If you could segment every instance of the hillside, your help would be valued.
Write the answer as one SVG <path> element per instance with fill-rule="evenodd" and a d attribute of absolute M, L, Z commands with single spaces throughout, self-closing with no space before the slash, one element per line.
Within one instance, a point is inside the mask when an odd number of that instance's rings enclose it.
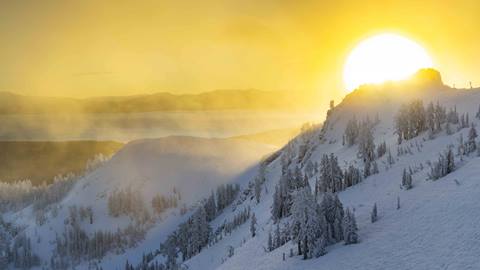
<path fill-rule="evenodd" d="M 134 141 L 127 144 L 102 166 L 77 180 L 69 192 L 65 194 L 57 194 L 70 184 L 69 179 L 57 183 L 55 189 L 59 191 L 51 196 L 64 196 L 58 204 L 54 203 L 45 209 L 37 209 L 38 202 L 33 203 L 33 206 L 14 211 L 8 211 L 1 215 L 6 223 L 12 222 L 17 226 L 23 227 L 27 236 L 40 240 L 32 244 L 32 248 L 45 264 L 54 252 L 54 246 L 49 244 L 55 241 L 56 234 L 67 229 L 65 223 L 74 207 L 77 211 L 88 213 L 91 219 L 91 223 L 81 218 L 83 231 L 92 233 L 99 230 L 126 230 L 136 223 L 135 233 L 132 237 L 143 235 L 142 239 L 147 239 L 137 248 L 142 249 L 158 247 L 158 241 L 164 238 L 166 232 L 171 231 L 178 222 L 186 218 L 185 214 L 194 203 L 209 194 L 211 190 L 222 184 L 244 182 L 251 178 L 259 158 L 273 152 L 275 148 L 243 140 L 227 139 L 205 139 L 186 137 L 168 137 L 168 138 Z M 116 191 L 121 192 L 129 190 L 142 197 L 143 206 L 130 213 L 132 219 L 125 216 L 112 217 L 109 213 L 109 200 Z M 164 212 L 154 216 L 151 201 L 154 197 L 174 199 L 178 208 L 172 211 L 166 208 Z M 29 201 L 30 196 L 36 196 L 35 189 L 31 192 L 20 186 L 12 186 L 10 194 L 15 193 L 25 201 Z M 148 224 L 137 224 L 137 214 L 142 211 L 144 206 L 151 213 L 152 217 Z M 9 195 L 1 193 L 7 191 L 9 187 L 4 185 L 0 190 L 0 205 L 5 206 Z M 119 266 L 124 264 L 123 256 L 110 258 L 112 264 Z M 44 205 L 55 200 L 47 197 L 40 203 Z M 176 197 L 170 197 L 173 190 Z M 2 231 L 0 225 L 0 236 Z"/>
<path fill-rule="evenodd" d="M 6 236 L 17 239 L 14 249 L 38 255 L 40 261 L 36 266 L 57 269 L 146 269 L 367 269 L 476 269 L 480 267 L 477 257 L 480 251 L 479 238 L 476 226 L 480 221 L 477 199 L 480 189 L 476 176 L 480 173 L 479 144 L 473 130 L 480 124 L 480 89 L 464 90 L 453 89 L 443 85 L 439 72 L 423 69 L 409 81 L 363 86 L 351 93 L 337 106 L 330 111 L 324 125 L 312 125 L 279 150 L 270 155 L 272 149 L 246 140 L 204 139 L 177 137 L 155 140 L 145 140 L 129 143 L 109 161 L 77 181 L 57 204 L 50 204 L 40 218 L 33 205 L 23 209 L 4 212 L 3 217 L 24 230 L 26 236 L 17 236 L 5 225 Z M 35 265 L 34 257 L 16 259 L 17 264 Z M 379 214 L 372 215 L 374 204 Z M 25 244 L 30 238 L 32 249 Z"/>

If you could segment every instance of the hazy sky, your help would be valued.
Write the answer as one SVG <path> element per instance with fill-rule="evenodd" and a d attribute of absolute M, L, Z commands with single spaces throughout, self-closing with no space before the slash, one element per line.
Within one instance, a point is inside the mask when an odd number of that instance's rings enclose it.
<path fill-rule="evenodd" d="M 480 1 L 420 1 L 248 1 L 108 1 L 104 0 L 52 1 L 0 0 L 0 90 L 26 94 L 70 96 L 119 95 L 169 91 L 177 93 L 195 92 L 219 89 L 257 88 L 267 90 L 318 91 L 324 98 L 338 98 L 344 94 L 342 76 L 343 64 L 348 53 L 360 40 L 374 33 L 392 31 L 410 37 L 427 49 L 447 83 L 464 87 L 470 79 L 476 85 L 480 85 Z"/>

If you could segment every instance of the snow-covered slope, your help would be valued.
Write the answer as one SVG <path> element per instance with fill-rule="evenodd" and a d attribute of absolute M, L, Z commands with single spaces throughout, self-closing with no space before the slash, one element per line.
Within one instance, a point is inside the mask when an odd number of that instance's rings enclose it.
<path fill-rule="evenodd" d="M 132 262 L 139 262 L 143 251 L 157 248 L 167 235 L 176 228 L 177 224 L 185 219 L 188 215 L 182 216 L 179 211 L 181 207 L 187 209 L 206 196 L 219 185 L 227 183 L 245 183 L 255 175 L 256 167 L 260 159 L 276 149 L 270 146 L 239 139 L 207 139 L 188 137 L 170 137 L 166 138 L 134 141 L 126 145 L 104 165 L 80 179 L 66 197 L 59 203 L 59 207 L 46 213 L 46 223 L 42 225 L 35 224 L 35 217 L 30 207 L 18 212 L 5 215 L 6 221 L 11 221 L 20 226 L 26 226 L 27 236 L 36 240 L 32 243 L 34 251 L 47 265 L 52 252 L 55 235 L 62 235 L 65 229 L 70 207 L 93 207 L 93 225 L 86 221 L 81 222 L 82 229 L 89 233 L 101 230 L 114 232 L 135 223 L 127 216 L 113 217 L 108 212 L 108 198 L 114 191 L 131 189 L 139 193 L 150 212 L 153 212 L 150 205 L 152 198 L 157 194 L 170 196 L 174 188 L 181 196 L 178 209 L 168 211 L 148 226 L 147 235 L 139 244 L 119 256 L 108 255 L 101 263 L 109 269 L 117 269 L 125 264 L 125 255 Z M 76 267 L 88 267 L 82 263 Z"/>
<path fill-rule="evenodd" d="M 85 178 L 73 191 L 66 201 L 79 199 L 84 201 L 86 199 L 75 194 L 79 193 L 92 194 L 96 196 L 99 192 L 133 185 L 141 189 L 144 197 L 147 201 L 159 192 L 167 196 L 174 187 L 179 190 L 186 204 L 190 204 L 208 195 L 212 189 L 223 183 L 235 182 L 235 178 L 254 167 L 261 158 L 275 150 L 275 148 L 265 145 L 242 140 L 228 139 L 206 139 L 190 137 L 168 137 L 166 138 L 134 141 L 128 144 L 122 149 L 105 165 Z M 91 185 L 92 190 L 87 189 Z"/>
<path fill-rule="evenodd" d="M 394 133 L 394 118 L 401 104 L 420 98 L 425 105 L 438 102 L 448 108 L 456 106 L 458 113 L 468 113 L 477 127 L 480 119 L 474 119 L 480 103 L 480 89 L 458 90 L 436 84 L 409 84 L 405 85 L 386 85 L 365 87 L 347 96 L 343 102 L 331 111 L 322 131 L 316 130 L 307 142 L 310 149 L 314 149 L 309 159 L 319 162 L 323 154 L 333 153 L 338 157 L 340 165 L 357 164 L 360 168 L 362 163 L 357 157 L 357 146 L 342 146 L 342 137 L 348 121 L 354 117 L 361 119 L 367 116 L 374 120 L 376 113 L 381 122 L 374 129 L 375 144 L 385 141 L 395 157 L 396 163 L 387 170 L 385 156 L 378 161 L 380 173 L 368 177 L 360 183 L 338 194 L 344 205 L 355 209 L 359 231 L 360 243 L 346 246 L 341 243 L 328 247 L 328 253 L 320 258 L 303 261 L 299 255 L 289 259 L 290 249 L 296 250 L 296 246 L 289 243 L 271 252 L 265 252 L 269 232 L 273 232 L 275 227 L 267 216 L 273 202 L 271 194 L 261 194 L 265 197 L 255 209 L 256 215 L 264 217 L 259 222 L 261 228 L 258 236 L 235 249 L 235 255 L 217 268 L 222 270 L 241 269 L 460 269 L 480 269 L 478 257 L 480 250 L 480 235 L 476 228 L 479 221 L 480 209 L 478 205 L 480 162 L 476 152 L 461 158 L 456 155 L 457 168 L 454 172 L 436 181 L 427 180 L 429 169 L 426 162 L 436 160 L 439 153 L 445 150 L 448 145 L 457 145 L 460 134 L 467 139 L 469 129 L 465 128 L 449 136 L 443 131 L 430 140 L 425 133 L 400 145 L 410 148 L 413 153 L 397 156 L 397 137 Z M 413 175 L 413 190 L 400 189 L 403 168 L 419 168 L 420 163 L 424 166 Z M 272 190 L 279 176 L 278 160 L 269 166 L 268 189 Z M 379 221 L 371 224 L 370 215 L 374 202 L 379 206 Z M 292 143 L 296 152 L 305 141 L 300 136 Z M 242 233 L 248 238 L 248 225 Z M 397 209 L 397 198 L 401 201 L 401 208 Z M 310 179 L 310 186 L 314 185 L 314 179 Z M 284 262 L 283 253 L 288 255 Z"/>

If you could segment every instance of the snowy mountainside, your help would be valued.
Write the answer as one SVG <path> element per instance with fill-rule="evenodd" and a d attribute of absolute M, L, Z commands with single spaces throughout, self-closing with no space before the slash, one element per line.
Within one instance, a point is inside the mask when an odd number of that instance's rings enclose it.
<path fill-rule="evenodd" d="M 368 117 L 373 121 L 378 121 L 373 127 L 373 136 L 376 146 L 384 141 L 394 157 L 394 164 L 389 164 L 386 155 L 377 160 L 379 173 L 368 176 L 361 182 L 338 193 L 343 205 L 354 209 L 358 225 L 359 243 L 352 245 L 336 244 L 328 247 L 325 256 L 302 261 L 301 256 L 288 257 L 292 249 L 296 251 L 296 245 L 288 243 L 269 252 L 265 251 L 269 232 L 275 232 L 275 225 L 270 218 L 270 208 L 273 203 L 272 194 L 262 193 L 262 200 L 255 208 L 255 215 L 264 217 L 258 221 L 258 234 L 237 248 L 234 255 L 217 268 L 222 270 L 239 269 L 478 269 L 480 264 L 476 256 L 480 250 L 479 235 L 474 228 L 479 221 L 478 195 L 480 191 L 477 176 L 480 170 L 480 161 L 476 152 L 461 156 L 456 152 L 461 136 L 465 141 L 469 136 L 470 128 L 453 128 L 451 135 L 444 130 L 430 138 L 427 131 L 398 145 L 398 136 L 395 132 L 395 118 L 401 106 L 416 99 L 422 100 L 425 106 L 431 102 L 440 104 L 448 109 L 456 108 L 458 114 L 468 113 L 473 124 L 477 127 L 480 123 L 476 116 L 480 102 L 480 89 L 459 90 L 446 87 L 437 80 L 432 80 L 428 70 L 423 74 L 417 74 L 418 78 L 404 83 L 389 83 L 377 86 L 365 86 L 348 95 L 343 102 L 330 111 L 322 129 L 314 129 L 296 138 L 282 152 L 292 152 L 293 167 L 298 166 L 304 168 L 309 161 L 320 163 L 323 155 L 332 153 L 338 158 L 338 162 L 344 170 L 350 164 L 363 169 L 363 161 L 358 158 L 358 145 L 349 146 L 342 143 L 342 137 L 349 121 L 353 118 L 360 120 Z M 453 146 L 457 170 L 435 181 L 429 180 L 430 164 L 449 146 Z M 266 190 L 273 190 L 280 177 L 281 162 L 279 158 L 267 167 Z M 402 172 L 406 168 L 413 168 L 413 188 L 409 190 L 401 189 Z M 374 204 L 378 204 L 379 220 L 371 224 L 371 212 Z M 308 180 L 312 188 L 320 175 L 316 173 Z M 244 234 L 248 236 L 248 228 L 244 228 Z"/>
<path fill-rule="evenodd" d="M 77 181 L 74 187 L 60 203 L 41 212 L 45 215 L 45 221 L 39 224 L 32 207 L 4 215 L 5 220 L 25 229 L 26 236 L 31 238 L 33 252 L 44 262 L 40 266 L 49 269 L 53 267 L 48 264 L 53 253 L 55 238 L 66 232 L 66 224 L 70 224 L 71 208 L 75 207 L 78 212 L 91 207 L 93 222 L 82 218 L 78 225 L 82 231 L 91 235 L 98 231 L 113 232 L 126 229 L 130 226 L 137 226 L 136 221 L 127 215 L 112 216 L 109 212 L 109 199 L 115 191 L 132 190 L 132 194 L 138 194 L 150 215 L 155 216 L 140 226 L 140 235 L 145 234 L 135 239 L 133 244 L 122 248 L 125 253 L 117 254 L 108 251 L 100 264 L 106 269 L 118 269 L 125 264 L 125 255 L 132 262 L 140 261 L 143 250 L 157 249 L 164 237 L 189 216 L 189 211 L 200 199 L 205 197 L 219 185 L 229 183 L 245 184 L 256 172 L 256 165 L 261 158 L 275 150 L 270 146 L 239 139 L 207 139 L 188 137 L 169 137 L 165 138 L 134 141 L 126 145 L 105 164 Z M 150 203 L 155 196 L 171 196 L 173 189 L 178 195 L 178 206 L 167 209 L 160 216 L 155 215 Z M 98 263 L 87 263 L 80 259 L 74 265 L 58 266 L 60 268 L 70 268 L 75 266 L 79 269 L 90 269 Z"/>
<path fill-rule="evenodd" d="M 437 82 L 428 80 L 419 82 L 410 81 L 405 84 L 389 84 L 359 88 L 331 111 L 322 129 L 313 127 L 292 141 L 277 154 L 277 158 L 266 167 L 265 182 L 258 205 L 253 197 L 243 203 L 243 207 L 250 207 L 257 218 L 257 234 L 252 239 L 248 222 L 242 225 L 232 234 L 184 263 L 191 269 L 411 269 L 476 269 L 480 266 L 476 256 L 480 250 L 474 224 L 478 224 L 480 211 L 476 197 L 480 190 L 476 177 L 480 169 L 480 160 L 475 152 L 465 156 L 455 155 L 457 170 L 435 181 L 429 180 L 430 164 L 449 146 L 454 146 L 455 152 L 461 135 L 466 141 L 469 135 L 469 128 L 452 127 L 452 135 L 442 130 L 430 139 L 427 131 L 398 145 L 398 137 L 395 131 L 395 118 L 401 106 L 416 99 L 422 100 L 425 106 L 431 102 L 440 104 L 449 110 L 455 108 L 459 114 L 469 113 L 471 122 L 478 126 L 480 120 L 474 117 L 478 110 L 480 101 L 480 89 L 452 89 Z M 276 226 L 272 219 L 273 192 L 281 176 L 281 155 L 286 152 L 294 153 L 290 167 L 301 166 L 304 170 L 309 161 L 320 163 L 322 155 L 332 153 L 338 157 L 340 166 L 344 169 L 351 164 L 362 169 L 363 161 L 357 157 L 358 145 L 348 146 L 342 144 L 342 138 L 349 120 L 355 118 L 361 120 L 368 116 L 371 120 L 379 119 L 373 130 L 376 146 L 384 141 L 394 157 L 394 165 L 389 165 L 386 155 L 378 159 L 379 173 L 368 176 L 360 183 L 338 193 L 344 206 L 355 210 L 359 231 L 360 243 L 346 246 L 342 243 L 329 246 L 326 255 L 305 261 L 296 254 L 290 259 L 290 251 L 297 247 L 291 242 L 267 252 L 269 233 L 275 234 Z M 402 172 L 406 168 L 413 168 L 413 188 L 409 190 L 401 189 Z M 379 220 L 371 224 L 371 209 L 376 202 L 379 210 Z M 311 188 L 315 187 L 315 179 L 319 177 L 318 173 L 309 179 Z M 229 247 L 234 247 L 233 255 L 228 252 Z M 223 217 L 216 221 L 221 223 Z M 400 206 L 397 210 L 398 199 Z"/>
<path fill-rule="evenodd" d="M 181 193 L 184 203 L 191 204 L 209 194 L 213 187 L 232 180 L 249 168 L 255 166 L 257 161 L 275 149 L 272 147 L 242 140 L 228 139 L 206 139 L 191 137 L 166 137 L 168 138 L 133 141 L 120 150 L 107 164 L 91 174 L 84 182 L 76 187 L 70 195 L 74 195 L 78 189 L 83 189 L 91 183 L 96 190 L 126 187 L 133 185 L 141 186 L 142 194 L 146 200 L 150 199 L 158 192 L 167 194 L 172 191 L 174 187 Z"/>

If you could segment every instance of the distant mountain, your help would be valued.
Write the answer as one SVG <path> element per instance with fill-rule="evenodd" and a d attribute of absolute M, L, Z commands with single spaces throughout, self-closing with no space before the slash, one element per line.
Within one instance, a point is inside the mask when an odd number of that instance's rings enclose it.
<path fill-rule="evenodd" d="M 166 92 L 144 95 L 95 97 L 83 99 L 56 97 L 25 96 L 6 92 L 0 92 L 0 114 L 22 114 L 45 113 L 120 113 L 166 111 L 191 111 L 214 110 L 239 110 L 284 111 L 307 110 L 314 109 L 320 105 L 319 99 L 314 97 L 310 94 L 290 91 L 266 91 L 251 89 L 244 90 L 218 90 L 195 94 L 183 94 L 179 95 Z"/>

